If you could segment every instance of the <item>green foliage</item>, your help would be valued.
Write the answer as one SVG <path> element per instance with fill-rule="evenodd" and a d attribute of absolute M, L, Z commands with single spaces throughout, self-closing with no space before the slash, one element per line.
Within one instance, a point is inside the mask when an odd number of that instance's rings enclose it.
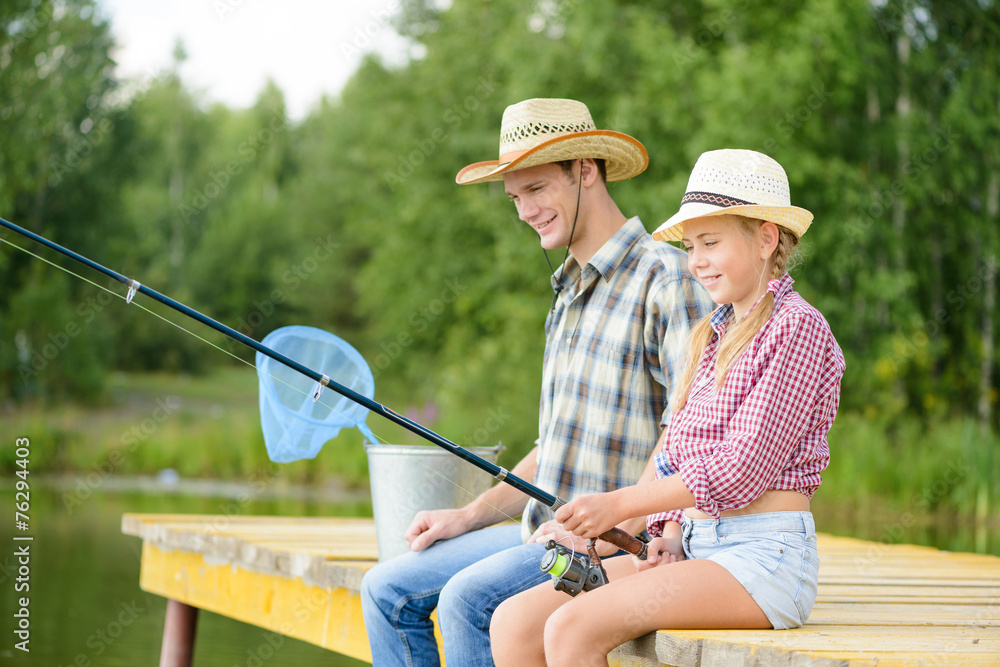
<path fill-rule="evenodd" d="M 152 73 L 138 82 L 118 82 L 110 75 L 110 37 L 89 3 L 21 0 L 0 7 L 0 114 L 6 133 L 0 148 L 0 212 L 257 338 L 282 325 L 300 323 L 329 329 L 358 347 L 376 373 L 377 399 L 427 417 L 429 426 L 466 445 L 504 441 L 510 462 L 529 449 L 535 439 L 543 323 L 550 297 L 547 268 L 532 231 L 518 221 L 499 184 L 457 187 L 453 175 L 465 164 L 495 156 L 500 117 L 506 105 L 530 97 L 575 97 L 588 103 L 598 126 L 625 131 L 642 140 L 651 154 L 648 172 L 611 190 L 621 208 L 653 228 L 674 212 L 698 154 L 718 147 L 747 147 L 775 156 L 788 172 L 794 202 L 815 212 L 815 220 L 792 269 L 799 290 L 827 316 L 849 362 L 842 393 L 843 422 L 871 447 L 835 451 L 834 467 L 889 466 L 898 456 L 924 457 L 925 450 L 905 450 L 904 441 L 946 445 L 960 436 L 977 452 L 996 452 L 994 440 L 965 433 L 975 419 L 986 432 L 997 429 L 996 265 L 1000 242 L 1000 10 L 994 0 L 943 3 L 708 0 L 697 2 L 455 0 L 445 9 L 424 0 L 405 1 L 396 27 L 412 44 L 410 61 L 392 67 L 368 55 L 337 99 L 325 99 L 300 123 L 287 120 L 281 91 L 269 83 L 249 110 L 208 107 L 170 71 Z M 0 256 L 0 400 L 96 395 L 109 368 L 198 372 L 229 358 L 171 326 L 112 300 L 99 311 L 86 305 L 100 293 L 4 246 Z M 97 314 L 47 370 L 25 383 L 17 372 L 24 354 L 37 353 L 82 312 Z M 238 471 L 238 464 L 206 456 L 190 468 Z M 386 440 L 411 442 L 416 438 L 389 426 L 372 424 Z M 248 352 L 209 334 L 209 339 L 247 361 Z"/>
<path fill-rule="evenodd" d="M 1000 480 L 996 475 L 1000 446 L 995 433 L 986 433 L 971 419 L 954 419 L 928 425 L 912 418 L 894 420 L 891 425 L 887 420 L 856 414 L 846 414 L 839 417 L 830 435 L 831 462 L 818 495 L 820 500 L 833 498 L 859 506 L 888 502 L 890 509 L 924 516 L 944 509 L 983 519 L 995 512 L 1000 496 Z"/>
<path fill-rule="evenodd" d="M 5 3 L 0 10 L 0 118 L 5 134 L 0 146 L 0 207 L 3 217 L 84 253 L 95 251 L 103 237 L 119 234 L 122 223 L 115 200 L 115 182 L 126 174 L 116 162 L 121 114 L 109 102 L 117 83 L 112 77 L 111 42 L 108 26 L 97 17 L 93 1 L 77 0 L 71 2 L 27 1 Z M 66 281 L 19 252 L 0 263 L 0 336 L 0 399 L 93 397 L 99 390 L 108 361 L 107 335 L 89 326 L 87 300 L 93 293 L 83 281 Z M 4 245 L 4 254 L 15 251 Z"/>

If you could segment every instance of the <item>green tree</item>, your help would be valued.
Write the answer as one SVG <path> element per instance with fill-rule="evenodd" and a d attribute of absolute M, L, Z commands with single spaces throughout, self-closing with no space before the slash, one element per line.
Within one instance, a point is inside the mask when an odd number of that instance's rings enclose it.
<path fill-rule="evenodd" d="M 115 183 L 127 172 L 130 153 L 125 142 L 131 128 L 112 100 L 116 82 L 112 76 L 111 41 L 108 25 L 96 15 L 94 2 L 82 0 L 61 3 L 23 0 L 0 6 L 0 118 L 4 126 L 4 139 L 0 144 L 0 210 L 6 219 L 84 253 L 96 253 L 124 224 L 115 197 Z M 100 385 L 108 352 L 106 333 L 91 320 L 87 301 L 95 292 L 83 282 L 66 280 L 49 268 L 5 245 L 0 270 L 4 288 L 0 296 L 0 396 L 93 396 Z M 18 237 L 17 244 L 29 244 Z"/>

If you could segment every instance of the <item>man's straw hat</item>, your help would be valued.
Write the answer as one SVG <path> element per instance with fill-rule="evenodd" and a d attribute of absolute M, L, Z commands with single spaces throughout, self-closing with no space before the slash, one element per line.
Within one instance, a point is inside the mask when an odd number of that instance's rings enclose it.
<path fill-rule="evenodd" d="M 654 239 L 665 241 L 678 241 L 682 239 L 683 223 L 690 219 L 731 214 L 769 221 L 786 228 L 799 238 L 806 232 L 814 216 L 807 210 L 791 205 L 787 176 L 782 167 L 772 158 L 756 151 L 737 149 L 723 149 L 703 153 L 698 159 L 690 177 L 679 211 L 659 227 L 653 234 Z"/>
<path fill-rule="evenodd" d="M 507 107 L 502 118 L 498 160 L 479 162 L 466 166 L 456 176 L 456 183 L 467 184 L 501 180 L 505 173 L 538 165 L 580 158 L 605 159 L 607 181 L 618 181 L 630 178 L 642 172 L 648 164 L 648 155 L 642 144 L 630 136 L 615 131 L 597 130 L 586 105 L 574 99 L 528 99 Z"/>

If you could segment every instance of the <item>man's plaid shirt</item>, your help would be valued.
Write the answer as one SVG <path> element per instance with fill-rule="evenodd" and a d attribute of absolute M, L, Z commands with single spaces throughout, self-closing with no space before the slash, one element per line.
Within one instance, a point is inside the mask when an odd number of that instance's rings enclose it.
<path fill-rule="evenodd" d="M 572 256 L 552 278 L 553 288 L 563 287 L 547 319 L 539 425 L 537 486 L 565 500 L 591 493 L 610 491 L 636 482 L 652 453 L 668 412 L 667 401 L 674 378 L 682 372 L 691 326 L 714 308 L 709 296 L 687 271 L 687 255 L 673 246 L 653 240 L 637 217 L 629 219 L 581 269 Z M 553 515 L 550 509 L 531 499 L 522 517 L 522 533 L 525 539 Z"/>

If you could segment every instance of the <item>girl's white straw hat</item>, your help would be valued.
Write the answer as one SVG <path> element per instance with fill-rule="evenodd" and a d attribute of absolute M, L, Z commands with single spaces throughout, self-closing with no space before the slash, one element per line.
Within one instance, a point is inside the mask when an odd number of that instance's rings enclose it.
<path fill-rule="evenodd" d="M 654 239 L 665 241 L 678 241 L 682 239 L 683 223 L 690 219 L 723 215 L 738 215 L 772 222 L 791 231 L 798 240 L 807 230 L 814 216 L 807 210 L 791 205 L 787 177 L 783 168 L 769 156 L 755 151 L 739 149 L 722 149 L 703 153 L 698 159 L 690 177 L 679 211 L 659 227 L 653 234 Z"/>
<path fill-rule="evenodd" d="M 538 165 L 573 159 L 586 158 L 604 159 L 608 181 L 624 180 L 640 174 L 648 164 L 648 153 L 639 141 L 623 133 L 597 129 L 585 104 L 574 100 L 564 99 L 537 98 L 527 100 L 507 107 L 502 118 L 498 160 L 479 162 L 466 166 L 456 176 L 456 183 L 467 184 L 501 180 L 505 173 Z"/>

